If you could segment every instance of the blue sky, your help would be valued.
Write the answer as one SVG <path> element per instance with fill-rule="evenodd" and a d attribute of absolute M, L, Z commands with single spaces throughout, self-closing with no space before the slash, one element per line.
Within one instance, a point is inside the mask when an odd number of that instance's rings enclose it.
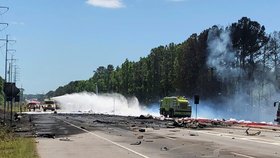
<path fill-rule="evenodd" d="M 275 30 L 280 31 L 279 10 L 280 4 L 280 0 L 1 0 L 0 6 L 7 6 L 11 9 L 6 13 L 0 16 L 0 22 L 7 22 L 10 24 L 8 28 L 0 32 L 0 38 L 5 38 L 5 34 L 10 34 L 10 38 L 17 40 L 16 44 L 10 45 L 10 49 L 16 49 L 15 56 L 20 73 L 17 85 L 20 87 L 22 85 L 26 93 L 45 93 L 69 82 L 75 80 L 85 80 L 92 76 L 93 72 L 98 66 L 112 64 L 115 66 L 119 65 L 126 59 L 137 61 L 141 57 L 147 56 L 151 49 L 160 45 L 165 45 L 172 42 L 179 43 L 185 40 L 193 33 L 199 33 L 215 24 L 226 26 L 236 21 L 242 17 L 246 16 L 266 26 L 267 34 Z M 0 48 L 0 61 L 4 60 L 4 47 Z M 1 61 L 0 68 L 2 77 L 4 74 L 4 64 Z"/>

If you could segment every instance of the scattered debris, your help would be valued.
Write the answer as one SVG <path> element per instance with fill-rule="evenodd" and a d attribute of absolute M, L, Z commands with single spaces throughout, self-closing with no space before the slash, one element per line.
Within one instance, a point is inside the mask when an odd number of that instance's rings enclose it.
<path fill-rule="evenodd" d="M 72 141 L 70 139 L 66 137 L 67 138 L 62 138 L 58 140 L 62 141 Z"/>
<path fill-rule="evenodd" d="M 98 120 L 94 120 L 93 123 L 97 123 L 106 124 L 113 124 L 113 122 L 105 121 Z"/>
<path fill-rule="evenodd" d="M 198 136 L 198 134 L 196 133 L 191 133 L 188 135 L 193 136 Z"/>
<path fill-rule="evenodd" d="M 139 128 L 139 132 L 145 132 L 145 129 L 141 128 L 140 130 Z"/>
<path fill-rule="evenodd" d="M 140 145 L 141 143 L 141 141 L 138 141 L 134 143 L 129 144 L 132 145 Z"/>
<path fill-rule="evenodd" d="M 161 147 L 161 151 L 168 151 L 169 149 L 170 148 L 163 146 L 165 147 Z"/>
<path fill-rule="evenodd" d="M 184 127 L 183 123 L 179 122 L 175 120 L 174 119 L 173 126 L 180 127 Z"/>
<path fill-rule="evenodd" d="M 145 136 L 141 135 L 136 138 L 138 139 L 143 139 L 144 137 Z"/>
<path fill-rule="evenodd" d="M 262 134 L 261 133 L 261 131 L 260 131 L 253 133 L 249 133 L 249 131 L 250 127 L 248 128 L 247 128 L 245 132 L 246 132 L 247 136 L 254 136 Z"/>
<path fill-rule="evenodd" d="M 233 124 L 232 122 L 228 122 L 223 120 L 217 120 L 205 119 L 201 119 L 185 118 L 180 118 L 182 119 L 177 119 L 173 120 L 173 126 L 178 127 L 182 127 L 195 129 L 199 128 L 214 127 L 218 127 L 229 126 Z"/>
<path fill-rule="evenodd" d="M 141 115 L 137 118 L 140 119 L 153 119 L 153 116 L 152 115 L 148 115 L 144 116 L 145 115 Z"/>

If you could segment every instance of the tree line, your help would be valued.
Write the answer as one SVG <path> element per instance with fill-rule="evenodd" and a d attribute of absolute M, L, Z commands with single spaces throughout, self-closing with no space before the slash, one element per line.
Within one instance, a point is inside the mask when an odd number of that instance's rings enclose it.
<path fill-rule="evenodd" d="M 85 91 L 90 92 L 95 92 L 97 84 L 99 93 L 109 93 L 113 92 L 120 93 L 126 96 L 136 96 L 140 102 L 148 103 L 157 101 L 164 96 L 181 95 L 191 97 L 195 94 L 198 94 L 204 98 L 216 98 L 223 94 L 223 96 L 229 96 L 237 92 L 238 88 L 253 82 L 258 78 L 269 73 L 277 84 L 276 88 L 279 89 L 278 82 L 280 43 L 280 32 L 274 32 L 269 34 L 265 32 L 265 27 L 257 22 L 245 17 L 225 27 L 219 26 L 213 26 L 203 31 L 199 34 L 194 33 L 188 39 L 183 42 L 178 44 L 173 43 L 151 49 L 150 54 L 145 57 L 141 57 L 139 61 L 131 61 L 127 59 L 119 66 L 114 67 L 113 65 L 101 66 L 95 70 L 92 77 L 87 80 L 77 81 L 73 81 L 66 85 L 59 87 L 54 91 L 50 91 L 46 95 L 51 97 Z M 231 60 L 226 60 L 220 57 L 228 52 L 223 53 L 216 57 L 221 59 L 218 64 L 223 68 L 230 70 L 238 68 L 240 72 L 238 76 L 222 77 L 216 65 L 209 65 L 209 58 L 213 50 L 209 47 L 209 41 L 216 39 L 223 41 L 222 33 L 227 32 L 230 40 L 225 50 L 233 52 L 233 56 L 229 57 Z"/>

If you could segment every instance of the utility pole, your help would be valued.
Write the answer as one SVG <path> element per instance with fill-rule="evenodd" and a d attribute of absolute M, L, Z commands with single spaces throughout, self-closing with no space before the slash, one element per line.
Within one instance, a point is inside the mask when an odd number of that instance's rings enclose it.
<path fill-rule="evenodd" d="M 18 76 L 20 75 L 19 71 L 20 72 L 19 70 L 21 69 L 17 66 L 19 65 L 15 65 L 14 70 L 14 82 L 15 84 L 18 80 L 19 82 Z M 17 60 L 16 59 L 16 61 L 17 61 Z"/>
<path fill-rule="evenodd" d="M 0 39 L 0 41 L 5 41 L 6 43 L 6 49 L 5 64 L 5 77 L 4 86 L 7 81 L 6 74 L 7 76 L 6 72 L 7 74 L 6 70 L 7 72 L 7 60 L 8 44 L 9 42 L 8 35 L 6 35 L 6 39 Z M 2 15 L 6 13 L 7 11 L 8 13 L 9 7 L 1 6 L 0 6 L 0 15 Z M 7 99 L 5 94 L 4 96 L 4 123 L 6 120 L 5 121 L 6 116 L 6 101 Z M 0 23 L 0 25 L 4 25 L 7 27 L 2 28 L 0 31 L 2 31 L 6 28 L 7 28 L 9 24 L 7 23 Z M 1 11 L 4 10 L 3 12 Z"/>
<path fill-rule="evenodd" d="M 11 106 L 10 111 L 10 126 L 12 126 L 13 118 L 12 120 L 13 108 L 13 103 L 14 99 L 12 98 L 10 102 Z"/>
<path fill-rule="evenodd" d="M 12 82 L 13 80 L 13 71 L 14 61 L 18 60 L 16 59 L 14 59 L 14 54 L 13 56 L 12 54 L 11 59 L 7 59 L 10 60 L 9 67 L 9 73 L 8 71 L 9 76 L 9 80 L 7 81 Z M 7 50 L 10 51 L 12 50 Z"/>
<path fill-rule="evenodd" d="M 11 67 L 12 63 L 10 62 L 9 61 L 8 66 L 9 64 L 7 73 L 8 75 L 8 82 L 11 82 L 11 76 L 12 78 L 11 73 L 11 69 L 12 65 Z"/>
<path fill-rule="evenodd" d="M 17 42 L 14 40 L 9 40 L 9 35 L 6 35 L 6 39 L 0 39 L 0 41 L 5 41 L 6 43 L 5 59 L 5 69 L 4 74 L 5 78 L 4 79 L 4 83 L 8 82 L 7 81 L 7 69 L 8 53 L 9 49 L 8 48 L 9 42 Z M 7 99 L 5 95 L 4 98 L 4 121 L 5 123 L 6 115 L 6 111 Z M 1 10 L 1 6 L 0 8 Z"/>
<path fill-rule="evenodd" d="M 15 64 L 14 71 L 14 82 L 16 85 L 17 78 L 16 80 L 17 74 L 17 69 Z"/>
<path fill-rule="evenodd" d="M 18 85 L 16 83 L 18 80 L 18 69 L 19 69 L 17 65 L 15 63 L 14 65 L 14 79 L 13 77 L 14 81 L 12 81 L 16 84 L 14 85 Z M 17 109 L 18 112 L 19 110 L 21 114 L 21 109 L 20 105 L 21 101 L 21 96 L 22 88 L 18 88 L 20 89 L 19 97 L 20 97 L 17 103 L 16 101 L 15 103 L 14 109 L 18 108 Z M 17 61 L 16 59 L 15 61 Z"/>
<path fill-rule="evenodd" d="M 13 79 L 13 64 L 15 60 L 16 62 L 16 59 L 14 59 L 14 55 L 11 55 L 11 59 L 8 60 L 10 60 L 9 67 L 9 82 L 12 83 Z M 13 118 L 13 106 L 14 98 L 12 98 L 10 102 L 10 126 L 12 126 Z M 7 50 L 10 51 L 12 50 Z"/>
<path fill-rule="evenodd" d="M 5 76 L 5 80 L 4 78 L 5 82 L 4 80 L 5 84 L 7 81 L 7 61 L 8 47 L 8 43 L 9 39 L 8 41 L 8 35 L 6 35 L 6 44 L 5 59 L 5 72 L 4 70 Z M 5 115 L 7 99 L 6 94 L 4 97 L 4 123 L 5 121 Z"/>
<path fill-rule="evenodd" d="M 5 53 L 6 51 L 5 56 L 5 72 L 4 70 L 5 75 L 3 76 L 5 76 L 4 81 L 5 84 L 7 81 L 7 59 L 8 47 L 8 43 L 9 39 L 8 41 L 8 35 L 6 35 L 6 49 Z M 4 97 L 4 123 L 5 121 L 5 115 L 6 107 L 7 99 L 5 94 Z"/>
<path fill-rule="evenodd" d="M 24 89 L 23 89 L 21 84 L 20 93 L 20 115 L 22 113 L 22 109 L 23 99 L 23 95 Z"/>

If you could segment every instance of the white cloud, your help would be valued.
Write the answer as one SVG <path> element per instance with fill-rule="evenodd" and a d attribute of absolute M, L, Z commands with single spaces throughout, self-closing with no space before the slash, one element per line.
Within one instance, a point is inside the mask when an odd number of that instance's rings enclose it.
<path fill-rule="evenodd" d="M 122 8 L 126 6 L 122 3 L 122 0 L 87 0 L 86 3 L 93 6 L 107 8 Z"/>

